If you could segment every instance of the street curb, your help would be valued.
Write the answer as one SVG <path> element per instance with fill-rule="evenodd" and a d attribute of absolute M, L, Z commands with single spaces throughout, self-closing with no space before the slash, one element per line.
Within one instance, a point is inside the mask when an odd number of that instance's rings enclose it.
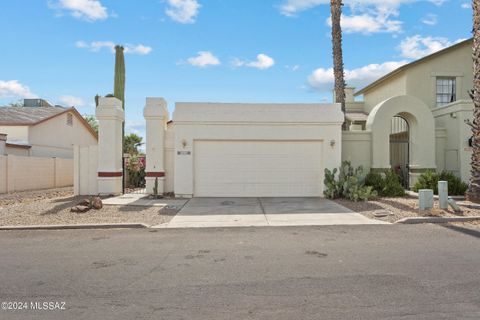
<path fill-rule="evenodd" d="M 404 218 L 395 222 L 397 224 L 412 224 L 433 223 L 440 223 L 461 222 L 468 222 L 473 221 L 480 220 L 480 216 L 472 216 L 470 217 L 418 217 Z"/>
<path fill-rule="evenodd" d="M 148 228 L 151 226 L 141 223 L 118 223 L 116 224 L 87 224 L 65 225 L 37 225 L 15 226 L 0 226 L 0 231 L 17 230 L 60 230 L 83 229 L 115 229 L 119 228 L 124 229 L 135 229 Z"/>

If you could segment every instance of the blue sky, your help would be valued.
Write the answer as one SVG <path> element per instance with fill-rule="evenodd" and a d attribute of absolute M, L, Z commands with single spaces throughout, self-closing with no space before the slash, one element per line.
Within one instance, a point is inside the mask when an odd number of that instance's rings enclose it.
<path fill-rule="evenodd" d="M 26 97 L 40 97 L 65 106 L 75 105 L 82 114 L 94 114 L 93 98 L 97 93 L 103 95 L 113 92 L 114 57 L 111 46 L 118 43 L 126 46 L 126 114 L 128 131 L 143 134 L 143 107 L 147 96 L 165 97 L 172 112 L 176 101 L 267 102 L 331 102 L 332 66 L 328 0 L 77 0 L 5 0 L 0 3 L 0 29 L 4 30 L 0 44 L 0 105 Z M 344 56 L 347 84 L 360 87 L 403 64 L 470 37 L 472 12 L 468 0 L 344 0 Z"/>

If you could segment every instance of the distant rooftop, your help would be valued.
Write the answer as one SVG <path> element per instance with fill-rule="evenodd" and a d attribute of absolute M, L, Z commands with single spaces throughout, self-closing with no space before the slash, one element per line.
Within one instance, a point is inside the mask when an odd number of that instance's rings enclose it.
<path fill-rule="evenodd" d="M 23 99 L 23 106 L 17 107 L 0 107 L 0 125 L 32 125 L 57 115 L 66 111 L 67 109 L 58 105 L 53 105 L 49 102 L 43 99 Z"/>
<path fill-rule="evenodd" d="M 51 103 L 46 100 L 42 99 L 24 99 L 23 102 L 24 100 L 23 106 L 26 107 L 55 107 Z"/>

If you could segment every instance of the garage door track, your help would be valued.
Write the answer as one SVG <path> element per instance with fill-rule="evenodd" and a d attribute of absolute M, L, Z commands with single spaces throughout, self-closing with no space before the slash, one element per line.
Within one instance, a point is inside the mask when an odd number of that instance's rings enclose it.
<path fill-rule="evenodd" d="M 382 224 L 383 222 L 367 218 L 327 199 L 302 197 L 296 198 L 250 198 L 191 198 L 182 209 L 168 224 L 155 226 L 157 228 L 183 228 L 206 227 L 234 227 L 267 226 L 338 225 L 375 224 Z"/>

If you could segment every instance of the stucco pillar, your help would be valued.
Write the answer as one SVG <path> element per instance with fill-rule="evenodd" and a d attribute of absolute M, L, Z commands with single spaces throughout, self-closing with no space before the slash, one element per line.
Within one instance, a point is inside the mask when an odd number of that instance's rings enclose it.
<path fill-rule="evenodd" d="M 100 98 L 99 103 L 96 109 L 96 117 L 98 121 L 99 134 L 98 135 L 98 165 L 97 169 L 98 175 L 98 194 L 120 194 L 123 192 L 122 187 L 123 172 L 122 167 L 122 124 L 124 120 L 124 112 L 122 109 L 122 103 L 119 99 L 112 97 L 107 98 Z"/>
<path fill-rule="evenodd" d="M 164 158 L 165 148 L 165 139 L 166 125 L 168 118 L 167 102 L 162 98 L 146 98 L 146 104 L 144 110 L 144 117 L 146 121 L 146 189 L 147 193 L 153 193 L 155 183 L 155 179 L 158 179 L 158 194 L 164 194 L 165 174 Z"/>
<path fill-rule="evenodd" d="M 0 155 L 5 155 L 6 153 L 6 146 L 7 134 L 0 133 Z"/>

